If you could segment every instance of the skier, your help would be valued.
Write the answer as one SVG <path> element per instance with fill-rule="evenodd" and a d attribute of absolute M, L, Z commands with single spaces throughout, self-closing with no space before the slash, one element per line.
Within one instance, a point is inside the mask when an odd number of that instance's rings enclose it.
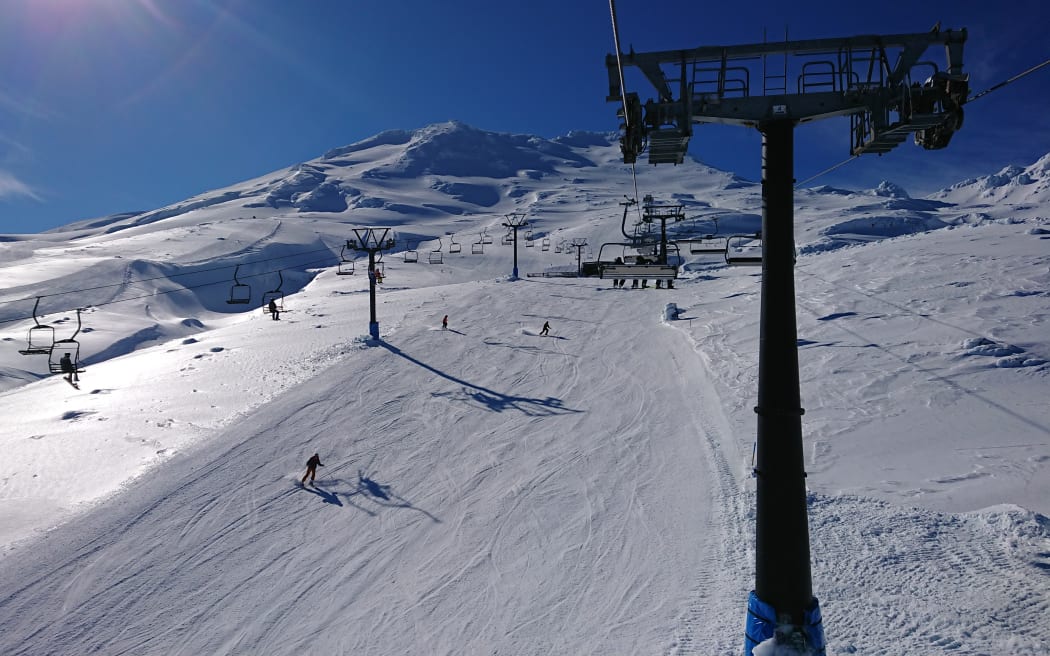
<path fill-rule="evenodd" d="M 448 326 L 448 315 L 443 316 L 442 324 L 442 328 L 443 330 L 447 330 Z"/>
<path fill-rule="evenodd" d="M 71 384 L 75 386 L 76 369 L 71 359 L 71 354 L 67 352 L 63 354 L 60 360 L 60 365 L 61 371 L 65 374 L 64 378 Z"/>
<path fill-rule="evenodd" d="M 550 326 L 548 321 L 545 321 L 545 322 L 539 334 L 540 335 L 548 335 L 549 333 Z"/>
<path fill-rule="evenodd" d="M 315 453 L 307 462 L 307 469 L 302 479 L 302 485 L 305 486 L 307 477 L 311 478 L 309 483 L 313 484 L 315 477 L 316 467 L 320 466 L 324 466 L 320 461 L 319 454 Z"/>
<path fill-rule="evenodd" d="M 268 310 L 271 314 L 273 320 L 279 320 L 279 312 L 278 308 L 274 299 L 270 299 L 268 306 Z"/>

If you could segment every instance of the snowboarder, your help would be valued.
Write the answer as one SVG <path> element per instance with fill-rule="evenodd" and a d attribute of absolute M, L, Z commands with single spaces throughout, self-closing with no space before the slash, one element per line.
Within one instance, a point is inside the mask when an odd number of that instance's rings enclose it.
<path fill-rule="evenodd" d="M 271 314 L 273 320 L 279 320 L 279 310 L 274 299 L 270 299 L 268 306 L 268 310 Z"/>
<path fill-rule="evenodd" d="M 306 464 L 307 469 L 302 479 L 302 485 L 306 485 L 306 479 L 309 478 L 312 485 L 315 479 L 316 469 L 319 466 L 324 466 L 320 461 L 319 454 L 315 453 L 308 460 Z"/>
<path fill-rule="evenodd" d="M 443 330 L 447 330 L 448 326 L 448 315 L 443 316 L 442 324 L 442 328 Z"/>
<path fill-rule="evenodd" d="M 539 334 L 540 335 L 548 335 L 549 333 L 550 326 L 548 321 L 545 321 L 545 322 Z"/>

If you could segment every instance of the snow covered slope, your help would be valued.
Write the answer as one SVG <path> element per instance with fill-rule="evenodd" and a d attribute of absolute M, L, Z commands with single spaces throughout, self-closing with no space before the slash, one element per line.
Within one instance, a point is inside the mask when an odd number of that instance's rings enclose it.
<path fill-rule="evenodd" d="M 540 173 L 487 178 L 459 160 L 431 166 L 466 204 L 490 198 L 476 188 L 497 179 L 500 201 L 485 211 L 405 214 L 390 205 L 334 213 L 270 207 L 243 208 L 250 194 L 134 225 L 129 217 L 47 234 L 4 241 L 5 318 L 25 316 L 24 298 L 68 289 L 46 321 L 69 331 L 71 306 L 92 303 L 81 337 L 89 360 L 78 391 L 16 354 L 31 320 L 3 323 L 6 421 L 0 430 L 0 653 L 9 654 L 405 654 L 738 654 L 742 650 L 745 603 L 754 578 L 752 454 L 758 347 L 759 271 L 688 253 L 675 290 L 616 290 L 600 279 L 532 278 L 510 281 L 511 248 L 500 244 L 502 212 L 527 208 L 537 236 L 550 235 L 552 249 L 519 248 L 522 273 L 575 267 L 575 257 L 554 249 L 563 240 L 586 238 L 592 250 L 617 240 L 630 177 L 605 136 L 574 135 L 541 147 L 510 169 Z M 1050 447 L 1047 221 L 1003 203 L 979 209 L 947 199 L 912 199 L 888 183 L 869 193 L 817 188 L 797 192 L 797 306 L 814 592 L 820 597 L 830 654 L 1049 653 Z M 644 193 L 685 204 L 688 219 L 671 230 L 679 236 L 753 229 L 762 207 L 757 186 L 693 163 L 671 169 L 641 170 Z M 383 341 L 365 342 L 370 306 L 364 276 L 336 276 L 337 237 L 360 225 L 392 225 L 403 235 L 436 238 L 453 229 L 465 248 L 435 264 L 390 254 L 376 303 Z M 361 194 L 416 208 L 438 195 L 407 151 L 422 135 L 385 133 L 364 144 L 329 153 L 328 159 L 388 176 L 351 178 Z M 290 259 L 240 269 L 256 290 L 272 287 L 279 266 L 289 287 L 281 320 L 225 304 L 232 273 L 223 266 L 273 257 Z M 529 139 L 480 135 L 475 147 L 509 159 Z M 298 488 L 306 458 L 317 451 L 323 462 L 315 488 Z M 486 227 L 496 239 L 475 256 L 469 246 Z M 252 181 L 253 199 L 266 198 L 277 186 Z M 662 320 L 668 301 L 683 310 L 676 321 Z M 453 123 L 432 128 L 437 135 L 468 129 Z"/>

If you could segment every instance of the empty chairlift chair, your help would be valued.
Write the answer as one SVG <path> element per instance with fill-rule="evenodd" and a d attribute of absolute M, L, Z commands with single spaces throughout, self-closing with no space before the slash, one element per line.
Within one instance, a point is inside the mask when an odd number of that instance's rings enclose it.
<path fill-rule="evenodd" d="M 418 252 L 415 247 L 409 246 L 404 252 L 404 262 L 408 263 L 413 262 L 418 262 Z"/>
<path fill-rule="evenodd" d="M 443 264 L 443 256 L 441 248 L 441 242 L 440 237 L 437 241 L 437 245 L 435 249 L 430 251 L 428 258 L 428 262 L 431 264 Z"/>
<path fill-rule="evenodd" d="M 541 251 L 549 251 L 550 249 L 551 241 L 549 237 L 544 237 L 541 241 Z"/>
<path fill-rule="evenodd" d="M 246 304 L 250 303 L 251 297 L 251 289 L 249 285 L 240 282 L 238 278 L 239 266 L 238 264 L 235 269 L 234 278 L 234 284 L 231 288 L 229 297 L 227 301 L 228 304 Z"/>
<path fill-rule="evenodd" d="M 735 235 L 728 237 L 725 252 L 725 263 L 733 266 L 761 266 L 763 260 L 761 235 L 758 233 L 749 235 Z"/>
<path fill-rule="evenodd" d="M 27 345 L 25 349 L 20 349 L 19 352 L 23 355 L 45 355 L 50 353 L 55 342 L 55 332 L 53 327 L 45 324 L 41 324 L 37 316 L 37 311 L 39 303 L 40 297 L 38 297 L 34 306 L 33 311 L 34 326 L 29 329 L 27 339 Z"/>
<path fill-rule="evenodd" d="M 450 240 L 449 253 L 457 253 L 461 252 L 461 244 L 454 241 L 454 235 L 450 235 Z"/>
<path fill-rule="evenodd" d="M 484 235 L 479 237 L 479 241 L 472 243 L 471 248 L 471 254 L 484 254 Z"/>
<path fill-rule="evenodd" d="M 533 236 L 532 230 L 528 230 L 525 235 L 525 247 L 534 247 L 535 243 Z"/>
<path fill-rule="evenodd" d="M 346 254 L 346 247 L 344 244 L 341 249 L 340 262 L 338 266 L 337 273 L 339 275 L 353 275 L 355 271 L 355 261 L 352 259 L 347 259 Z"/>
<path fill-rule="evenodd" d="M 726 237 L 721 237 L 711 234 L 689 242 L 689 250 L 691 254 L 712 255 L 724 255 L 727 245 L 727 241 Z"/>

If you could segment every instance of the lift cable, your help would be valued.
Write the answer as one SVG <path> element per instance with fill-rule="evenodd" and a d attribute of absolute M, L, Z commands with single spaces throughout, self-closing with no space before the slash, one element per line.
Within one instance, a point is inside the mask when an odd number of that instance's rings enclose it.
<path fill-rule="evenodd" d="M 97 307 L 161 296 L 174 293 L 194 290 L 217 285 L 224 285 L 229 284 L 230 280 L 220 280 L 212 282 L 202 283 L 198 285 L 193 285 L 165 291 L 154 291 L 139 296 L 123 298 L 93 304 L 89 307 Z M 0 325 L 34 319 L 33 314 L 28 316 L 0 319 Z M 308 266 L 330 261 L 330 258 L 326 257 L 299 264 L 298 266 Z M 257 277 L 269 274 L 283 269 L 278 269 L 240 277 L 243 279 Z M 56 314 L 74 310 L 75 308 L 53 310 L 48 314 Z M 229 267 L 220 267 L 222 268 L 208 270 L 210 271 L 219 270 Z M 154 280 L 166 277 L 150 278 L 149 280 Z M 113 285 L 106 285 L 105 287 L 115 286 Z M 282 259 L 280 258 L 269 258 L 272 259 Z"/>
<path fill-rule="evenodd" d="M 625 89 L 624 67 L 622 62 L 620 41 L 615 4 L 615 0 L 609 0 L 610 11 L 615 49 L 616 49 L 617 66 L 620 85 L 620 93 L 623 106 L 625 128 L 629 129 L 631 127 Z M 637 179 L 636 164 L 632 161 L 631 166 L 632 177 L 634 189 L 634 198 L 637 200 L 639 196 Z M 640 222 L 641 218 L 640 206 L 637 210 Z"/>
<path fill-rule="evenodd" d="M 1049 59 L 1031 68 L 991 87 L 974 95 L 967 99 L 967 104 L 976 100 L 1040 69 L 1050 64 L 1050 59 Z M 795 187 L 798 188 L 807 183 L 840 167 L 859 157 L 859 155 L 854 155 L 849 158 L 822 171 L 800 182 L 796 183 Z"/>
<path fill-rule="evenodd" d="M 78 294 L 89 291 L 95 291 L 107 288 L 124 286 L 164 279 L 171 279 L 183 276 L 214 272 L 236 267 L 237 264 L 182 272 L 164 276 L 158 276 L 117 283 L 111 283 L 97 286 L 47 294 L 39 294 L 36 298 L 44 298 L 72 294 Z M 298 252 L 292 254 L 242 262 L 240 266 L 255 264 L 296 257 L 326 251 L 335 253 L 331 247 Z M 27 297 L 8 301 L 1 301 L 0 305 L 7 305 L 27 301 L 34 297 Z M 274 272 L 272 270 L 257 274 L 248 275 L 243 277 L 249 278 Z M 158 262 L 158 264 L 173 264 L 170 262 Z"/>
<path fill-rule="evenodd" d="M 838 163 L 806 179 L 796 183 L 795 187 L 796 189 L 815 179 L 824 175 L 858 158 L 860 155 L 854 155 L 849 158 Z"/>
<path fill-rule="evenodd" d="M 1050 59 L 1047 60 L 1023 72 L 1008 79 L 985 90 L 967 99 L 967 103 L 971 102 L 1000 88 L 1010 83 L 1028 75 L 1050 64 Z"/>

